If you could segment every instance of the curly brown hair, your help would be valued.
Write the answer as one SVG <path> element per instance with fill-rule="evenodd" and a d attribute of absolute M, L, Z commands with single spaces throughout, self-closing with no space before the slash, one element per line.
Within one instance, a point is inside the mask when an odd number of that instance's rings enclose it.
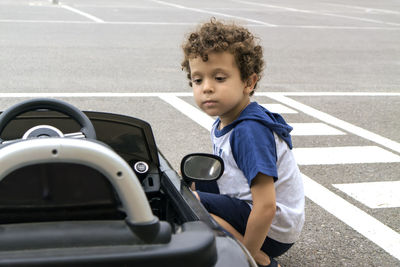
<path fill-rule="evenodd" d="M 190 70 L 189 60 L 200 56 L 205 63 L 208 59 L 208 54 L 215 52 L 228 52 L 234 55 L 235 61 L 239 69 L 242 81 L 246 81 L 254 72 L 258 78 L 257 82 L 260 80 L 264 65 L 262 47 L 256 43 L 256 37 L 245 28 L 234 24 L 224 24 L 213 18 L 208 22 L 203 24 L 195 31 L 189 34 L 187 39 L 182 46 L 184 54 L 184 59 L 181 64 L 183 70 L 187 71 L 187 76 L 190 81 L 188 85 L 192 86 Z M 256 82 L 253 90 L 250 95 L 253 94 L 257 84 Z"/>

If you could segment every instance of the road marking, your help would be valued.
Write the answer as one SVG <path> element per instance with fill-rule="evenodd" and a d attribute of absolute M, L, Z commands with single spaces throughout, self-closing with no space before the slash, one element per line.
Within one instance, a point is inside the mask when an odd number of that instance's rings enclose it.
<path fill-rule="evenodd" d="M 396 26 L 400 26 L 400 24 L 398 23 L 387 22 L 379 20 L 370 19 L 359 17 L 349 16 L 331 13 L 323 12 L 319 12 L 310 10 L 306 10 L 293 8 L 281 6 L 266 4 L 240 0 L 231 0 L 234 2 L 253 5 L 267 7 L 271 8 L 282 9 L 287 11 L 294 12 L 310 14 L 311 14 L 334 17 L 343 18 L 351 20 L 356 20 L 360 21 L 367 22 L 382 24 Z"/>
<path fill-rule="evenodd" d="M 62 8 L 63 8 L 72 12 L 76 13 L 85 17 L 95 22 L 100 23 L 104 23 L 105 21 L 97 17 L 87 13 L 79 10 L 75 8 L 62 4 L 58 6 Z"/>
<path fill-rule="evenodd" d="M 291 133 L 292 136 L 307 136 L 326 135 L 345 135 L 345 133 L 328 125 L 324 123 L 289 123 L 289 125 L 293 127 L 293 131 Z"/>
<path fill-rule="evenodd" d="M 18 20 L 12 19 L 0 19 L 0 23 L 35 23 L 58 24 L 99 24 L 92 21 L 76 21 L 54 20 L 22 20 L 16 19 Z M 103 24 L 107 24 L 109 23 L 105 23 Z"/>
<path fill-rule="evenodd" d="M 366 27 L 350 26 L 338 26 L 318 25 L 279 25 L 275 26 L 278 28 L 297 29 L 319 29 L 330 30 L 328 29 L 335 30 L 383 30 L 400 30 L 400 27 L 370 27 L 364 26 Z"/>
<path fill-rule="evenodd" d="M 276 25 L 257 20 L 247 18 L 238 16 L 231 15 L 224 13 L 210 11 L 202 9 L 188 7 L 181 5 L 176 4 L 163 1 L 155 0 L 151 0 L 151 1 L 156 3 L 173 7 L 181 9 L 193 11 L 195 12 L 208 14 L 226 17 L 231 18 L 238 19 L 249 22 L 264 25 L 270 27 L 275 27 Z"/>
<path fill-rule="evenodd" d="M 167 95 L 160 96 L 160 98 L 171 105 L 185 115 L 205 128 L 210 131 L 215 120 L 215 119 L 209 116 L 200 110 L 194 107 L 183 100 L 175 96 L 165 94 Z M 290 124 L 295 129 L 292 131 L 292 135 L 341 135 L 346 134 L 338 130 L 323 123 L 294 123 Z M 287 108 L 285 106 L 278 104 L 277 109 Z"/>
<path fill-rule="evenodd" d="M 107 25 L 130 25 L 153 26 L 194 26 L 199 24 L 197 23 L 174 22 L 154 22 L 120 21 L 104 21 L 100 19 L 94 17 L 90 21 L 86 21 L 64 20 L 32 20 L 10 19 L 0 19 L 0 23 L 32 23 L 65 24 L 87 24 L 100 25 L 98 24 Z"/>
<path fill-rule="evenodd" d="M 31 2 L 30 1 L 29 6 L 42 6 L 45 4 L 42 3 L 37 3 Z M 47 6 L 48 4 L 49 3 L 46 4 Z"/>
<path fill-rule="evenodd" d="M 320 206 L 364 236 L 379 246 L 394 257 L 400 260 L 400 234 L 393 230 L 374 218 L 343 199 L 305 175 L 302 174 L 303 178 L 305 193 L 306 196 L 315 203 Z"/>
<path fill-rule="evenodd" d="M 190 104 L 183 100 L 175 96 L 171 95 L 162 95 L 164 96 L 160 96 L 160 98 L 188 117 L 209 131 L 211 131 L 212 126 L 214 122 L 214 119 L 213 119 L 202 111 L 196 108 Z"/>
<path fill-rule="evenodd" d="M 400 12 L 392 10 L 378 9 L 374 8 L 364 7 L 348 5 L 336 4 L 328 3 L 328 5 L 333 6 L 339 6 L 341 7 L 350 8 L 362 10 L 367 13 L 383 13 L 394 14 L 399 15 L 400 13 Z"/>
<path fill-rule="evenodd" d="M 376 146 L 349 146 L 345 147 L 324 147 L 302 148 L 294 148 L 293 150 L 296 160 L 299 165 L 321 165 L 344 164 L 371 163 L 387 163 L 400 162 L 400 156 Z"/>
<path fill-rule="evenodd" d="M 283 114 L 293 114 L 298 113 L 297 111 L 287 107 L 281 104 L 259 104 L 262 106 L 266 108 L 271 112 Z"/>
<path fill-rule="evenodd" d="M 400 96 L 400 93 L 392 92 L 268 92 L 256 92 L 257 97 L 258 96 L 268 96 L 272 94 L 276 94 L 284 96 L 383 96 L 387 97 L 392 96 Z"/>
<path fill-rule="evenodd" d="M 161 93 L 157 92 L 151 93 L 153 92 L 147 93 L 123 93 L 103 92 L 81 93 L 38 93 L 26 92 L 24 93 L 0 93 L 0 98 L 23 98 L 46 97 L 70 97 L 75 98 L 75 97 L 79 98 L 84 97 L 120 97 L 124 98 L 129 97 L 157 97 L 166 95 L 167 96 L 192 96 L 192 93 L 181 92 L 173 93 Z"/>
<path fill-rule="evenodd" d="M 339 26 L 319 25 L 279 25 L 275 26 L 278 28 L 297 29 L 311 29 L 338 30 L 386 30 L 400 30 L 400 27 L 380 27 L 360 26 Z M 256 25 L 252 25 L 250 26 L 261 27 L 257 25 Z"/>
<path fill-rule="evenodd" d="M 370 208 L 374 209 L 383 208 L 396 208 L 400 207 L 400 181 L 386 181 L 384 182 L 372 182 L 362 183 L 340 184 L 333 184 L 333 186 L 344 192 L 353 198 L 362 203 Z"/>
<path fill-rule="evenodd" d="M 279 93 L 265 93 L 261 95 L 264 95 L 275 100 L 293 108 L 333 126 L 339 128 L 363 138 L 381 145 L 389 149 L 400 153 L 400 143 L 391 140 L 357 126 L 351 124 L 345 121 L 338 119 L 333 116 L 310 107 L 299 102 L 289 98 Z"/>

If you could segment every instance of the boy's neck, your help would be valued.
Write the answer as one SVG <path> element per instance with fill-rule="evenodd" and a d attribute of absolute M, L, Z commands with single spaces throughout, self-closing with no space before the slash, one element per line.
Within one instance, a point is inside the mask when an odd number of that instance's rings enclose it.
<path fill-rule="evenodd" d="M 238 109 L 238 112 L 233 116 L 226 117 L 222 116 L 219 117 L 220 121 L 218 128 L 218 130 L 222 130 L 225 127 L 233 122 L 239 117 L 242 112 L 250 103 L 250 99 L 247 100 L 249 101 L 244 102 L 244 103 L 240 109 Z"/>

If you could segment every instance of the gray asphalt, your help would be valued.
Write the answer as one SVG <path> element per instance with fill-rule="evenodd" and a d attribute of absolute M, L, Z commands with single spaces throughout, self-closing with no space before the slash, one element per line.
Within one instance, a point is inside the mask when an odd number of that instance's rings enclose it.
<path fill-rule="evenodd" d="M 23 93 L 27 99 L 33 93 L 92 93 L 99 92 L 134 93 L 192 92 L 180 67 L 182 56 L 180 48 L 184 35 L 199 23 L 209 20 L 212 16 L 246 25 L 259 37 L 264 48 L 267 67 L 258 88 L 259 92 L 363 92 L 400 93 L 400 2 L 393 0 L 378 1 L 366 0 L 308 0 L 302 1 L 288 0 L 198 1 L 190 0 L 146 1 L 117 0 L 113 1 L 73 0 L 60 1 L 60 6 L 46 0 L 0 0 L 0 93 Z M 315 203 L 307 198 L 306 205 L 307 220 L 301 238 L 288 253 L 278 258 L 282 266 L 400 266 L 400 261 Z M 181 158 L 189 152 L 211 152 L 209 132 L 157 97 L 113 98 L 109 97 L 67 97 L 63 99 L 85 110 L 98 110 L 132 115 L 151 122 L 159 148 L 177 170 Z M 291 96 L 290 98 L 352 124 L 400 143 L 400 95 L 374 96 L 317 95 L 313 96 Z M 400 234 L 400 208 L 371 209 L 335 188 L 332 184 L 380 181 L 400 181 L 400 163 L 383 163 L 322 165 L 300 166 L 302 172 L 336 194 Z M 341 136 L 295 136 L 293 140 L 295 147 L 370 146 L 376 144 L 352 133 Z M 320 122 L 312 116 L 300 113 L 284 115 L 289 122 Z M 25 98 L 4 96 L 0 100 L 0 111 Z M 275 103 L 271 98 L 255 95 L 254 100 L 265 103 Z M 190 96 L 180 98 L 194 105 Z M 73 7 L 75 12 L 61 6 Z"/>

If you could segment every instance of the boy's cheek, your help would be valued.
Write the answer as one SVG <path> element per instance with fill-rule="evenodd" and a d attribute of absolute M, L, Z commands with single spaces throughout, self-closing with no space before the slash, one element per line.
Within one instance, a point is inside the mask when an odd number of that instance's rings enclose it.
<path fill-rule="evenodd" d="M 193 96 L 195 101 L 197 105 L 198 106 L 200 107 L 201 102 L 199 94 L 194 90 L 193 91 Z"/>

